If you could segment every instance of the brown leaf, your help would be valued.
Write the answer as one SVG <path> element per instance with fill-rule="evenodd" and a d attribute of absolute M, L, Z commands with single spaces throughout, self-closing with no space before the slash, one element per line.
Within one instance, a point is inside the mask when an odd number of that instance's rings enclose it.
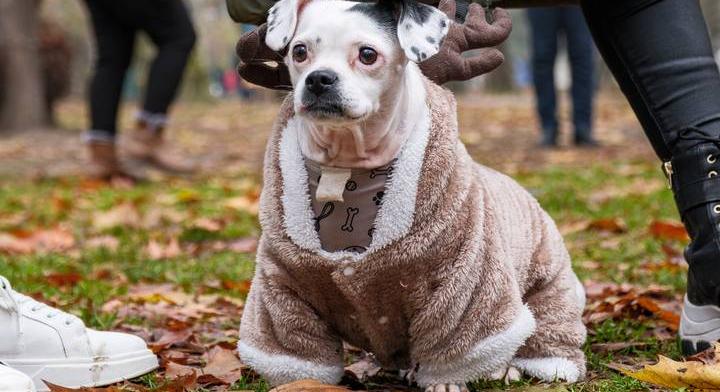
<path fill-rule="evenodd" d="M 165 377 L 170 379 L 174 379 L 180 377 L 184 377 L 192 375 L 197 379 L 197 374 L 199 369 L 184 365 L 173 362 L 167 362 L 165 365 Z"/>
<path fill-rule="evenodd" d="M 350 365 L 345 367 L 346 373 L 349 373 L 360 382 L 364 382 L 366 380 L 370 377 L 377 375 L 381 368 L 377 362 L 372 359 L 372 357 L 366 356 L 361 360 Z"/>
<path fill-rule="evenodd" d="M 606 218 L 604 219 L 600 219 L 593 221 L 588 224 L 587 229 L 591 230 L 602 231 L 613 233 L 625 233 L 627 230 L 627 226 L 624 221 L 620 218 Z"/>
<path fill-rule="evenodd" d="M 202 370 L 203 376 L 207 375 L 212 376 L 220 380 L 227 385 L 231 385 L 241 378 L 244 366 L 240 361 L 234 351 L 215 346 L 207 354 L 207 364 Z"/>
<path fill-rule="evenodd" d="M 68 287 L 77 285 L 84 278 L 77 272 L 68 272 L 64 273 L 51 273 L 46 275 L 46 279 L 49 284 L 54 287 Z"/>
<path fill-rule="evenodd" d="M 140 222 L 140 215 L 135 206 L 129 203 L 123 203 L 107 211 L 102 211 L 96 212 L 93 216 L 93 226 L 98 230 L 104 230 L 116 227 L 137 227 Z"/>
<path fill-rule="evenodd" d="M 119 240 L 112 236 L 100 236 L 98 237 L 94 237 L 87 240 L 84 245 L 88 248 L 102 248 L 115 252 L 119 246 Z"/>
<path fill-rule="evenodd" d="M 25 254 L 41 252 L 63 252 L 72 249 L 75 245 L 75 240 L 73 236 L 69 231 L 59 228 L 49 229 L 33 231 L 22 231 L 18 230 L 11 233 L 0 233 L 0 253 L 19 254 Z"/>
<path fill-rule="evenodd" d="M 315 380 L 302 380 L 279 386 L 271 390 L 270 392 L 345 392 L 350 390 L 346 388 L 336 385 L 323 384 Z"/>
<path fill-rule="evenodd" d="M 162 335 L 156 342 L 149 344 L 149 346 L 155 354 L 175 344 L 187 341 L 193 334 L 192 330 L 187 329 L 176 331 L 169 330 L 163 331 Z"/>
<path fill-rule="evenodd" d="M 253 215 L 257 215 L 259 210 L 259 200 L 255 197 L 241 196 L 226 200 L 225 205 L 226 207 Z"/>
<path fill-rule="evenodd" d="M 652 299 L 644 296 L 640 296 L 636 301 L 641 307 L 651 312 L 656 316 L 667 323 L 670 328 L 674 331 L 676 331 L 679 329 L 680 317 L 677 313 L 670 312 L 663 309 Z"/>
<path fill-rule="evenodd" d="M 182 255 L 182 251 L 178 241 L 175 237 L 166 244 L 162 244 L 154 240 L 150 240 L 148 244 L 145 249 L 145 253 L 147 254 L 150 259 L 156 260 L 171 259 Z"/>
<path fill-rule="evenodd" d="M 689 237 L 685 228 L 680 222 L 668 221 L 653 221 L 650 226 L 649 230 L 652 236 L 659 239 L 682 241 L 688 241 Z"/>

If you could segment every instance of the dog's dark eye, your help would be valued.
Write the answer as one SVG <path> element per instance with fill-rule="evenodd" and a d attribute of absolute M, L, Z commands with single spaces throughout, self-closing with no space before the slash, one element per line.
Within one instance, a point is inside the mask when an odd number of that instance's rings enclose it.
<path fill-rule="evenodd" d="M 307 58 L 307 49 L 306 45 L 302 44 L 298 44 L 293 48 L 292 52 L 293 60 L 296 62 L 300 63 L 304 62 Z"/>
<path fill-rule="evenodd" d="M 371 65 L 375 63 L 377 61 L 378 55 L 377 51 L 371 48 L 367 47 L 364 47 L 360 49 L 359 58 L 362 63 L 366 65 Z"/>

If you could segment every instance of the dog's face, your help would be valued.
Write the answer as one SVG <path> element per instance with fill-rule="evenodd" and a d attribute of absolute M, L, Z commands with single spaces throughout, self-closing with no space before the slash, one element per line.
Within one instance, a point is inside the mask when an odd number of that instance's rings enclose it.
<path fill-rule="evenodd" d="M 270 10 L 266 43 L 274 50 L 288 49 L 286 60 L 294 86 L 296 113 L 317 122 L 350 123 L 364 120 L 381 109 L 384 104 L 383 99 L 399 86 L 408 61 L 421 62 L 437 53 L 448 30 L 450 22 L 445 14 L 434 8 L 411 0 L 382 0 L 376 4 L 334 0 L 281 0 Z"/>

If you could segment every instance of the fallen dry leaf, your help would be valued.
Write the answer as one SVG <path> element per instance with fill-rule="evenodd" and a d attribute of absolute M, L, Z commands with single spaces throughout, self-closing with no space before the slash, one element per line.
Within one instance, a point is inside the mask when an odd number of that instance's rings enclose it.
<path fill-rule="evenodd" d="M 613 233 L 625 233 L 627 230 L 627 226 L 625 222 L 620 218 L 606 218 L 592 221 L 587 225 L 587 229 L 592 230 L 603 231 Z"/>
<path fill-rule="evenodd" d="M 259 200 L 255 197 L 241 196 L 226 200 L 225 206 L 232 209 L 245 212 L 253 215 L 257 215 L 259 211 Z"/>
<path fill-rule="evenodd" d="M 363 359 L 350 365 L 345 367 L 346 373 L 349 373 L 359 381 L 363 382 L 369 378 L 375 376 L 380 372 L 381 368 L 377 362 L 372 359 L 372 357 L 366 356 Z"/>
<path fill-rule="evenodd" d="M 242 377 L 242 371 L 245 367 L 240 361 L 234 351 L 223 348 L 219 346 L 214 346 L 207 354 L 207 364 L 202 370 L 203 376 L 208 375 L 213 376 L 228 385 L 231 385 L 237 381 Z"/>
<path fill-rule="evenodd" d="M 279 386 L 271 390 L 270 392 L 345 392 L 350 390 L 347 388 L 335 385 L 323 384 L 314 380 L 302 380 Z"/>
<path fill-rule="evenodd" d="M 676 361 L 660 355 L 657 363 L 653 365 L 648 365 L 637 371 L 625 368 L 620 369 L 621 372 L 630 377 L 659 386 L 676 389 L 679 388 L 688 388 L 692 390 L 720 390 L 720 367 L 716 360 L 712 361 L 700 361 L 696 360 L 686 361 Z M 712 350 L 714 359 L 720 353 L 720 344 L 716 343 Z"/>
<path fill-rule="evenodd" d="M 123 203 L 109 210 L 96 212 L 93 216 L 93 226 L 98 230 L 104 230 L 116 227 L 137 227 L 140 223 L 140 215 L 135 206 L 129 203 Z"/>
<path fill-rule="evenodd" d="M 45 276 L 47 283 L 54 287 L 70 287 L 76 285 L 83 280 L 83 276 L 77 272 L 67 272 L 63 273 L 50 273 Z"/>
<path fill-rule="evenodd" d="M 150 240 L 145 249 L 145 253 L 147 254 L 150 259 L 156 260 L 171 259 L 182 255 L 182 251 L 178 241 L 175 237 L 166 244 L 162 244 L 159 242 L 154 240 Z"/>
<path fill-rule="evenodd" d="M 102 248 L 106 249 L 110 251 L 116 251 L 119 246 L 119 240 L 115 237 L 107 235 L 109 236 L 103 236 L 95 237 L 88 239 L 85 243 L 86 248 Z"/>
<path fill-rule="evenodd" d="M 0 253 L 17 254 L 41 253 L 46 252 L 63 252 L 72 249 L 75 245 L 75 240 L 73 234 L 66 230 L 61 228 L 28 231 L 16 231 L 9 233 L 0 233 Z"/>
<path fill-rule="evenodd" d="M 680 222 L 668 221 L 653 221 L 650 226 L 649 230 L 652 236 L 659 239 L 682 241 L 688 241 L 689 237 L 685 228 Z"/>

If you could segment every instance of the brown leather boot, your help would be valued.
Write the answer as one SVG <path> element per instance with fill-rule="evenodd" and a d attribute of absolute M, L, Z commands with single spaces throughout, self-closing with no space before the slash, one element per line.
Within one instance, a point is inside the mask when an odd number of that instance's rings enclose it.
<path fill-rule="evenodd" d="M 125 145 L 128 156 L 133 159 L 144 162 L 164 171 L 180 174 L 189 174 L 194 172 L 198 169 L 195 164 L 189 160 L 182 158 L 180 152 L 172 151 L 170 147 L 164 139 L 162 129 L 156 130 L 150 129 L 145 122 L 139 121 L 136 129 L 129 134 Z"/>
<path fill-rule="evenodd" d="M 88 175 L 93 178 L 108 181 L 118 180 L 122 181 L 126 180 L 133 183 L 139 181 L 136 177 L 126 171 L 118 161 L 115 144 L 111 142 L 95 141 L 90 141 L 88 145 L 90 157 L 90 164 L 88 167 Z"/>

